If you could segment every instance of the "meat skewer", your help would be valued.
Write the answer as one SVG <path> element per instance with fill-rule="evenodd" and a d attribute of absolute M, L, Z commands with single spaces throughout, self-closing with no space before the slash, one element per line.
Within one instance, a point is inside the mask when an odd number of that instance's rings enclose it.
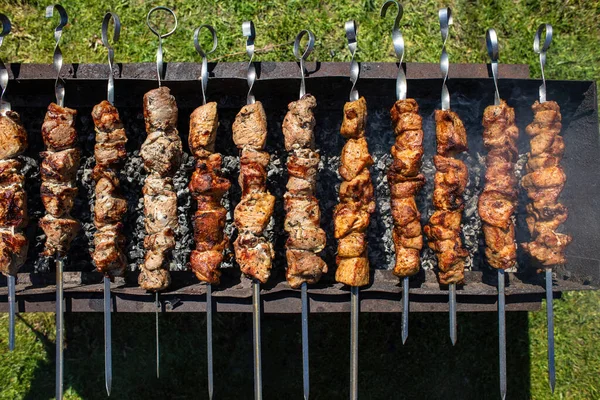
<path fill-rule="evenodd" d="M 160 308 L 159 293 L 170 285 L 169 265 L 172 251 L 175 247 L 175 234 L 178 229 L 177 206 L 177 197 L 173 183 L 173 176 L 180 166 L 182 155 L 182 143 L 177 129 L 178 111 L 175 99 L 170 93 L 169 88 L 161 86 L 161 81 L 164 77 L 164 68 L 162 54 L 162 39 L 171 35 L 177 28 L 177 18 L 174 12 L 166 7 L 154 7 L 147 13 L 147 26 L 159 39 L 157 54 L 157 74 L 158 88 L 151 90 L 144 95 L 143 104 L 145 126 L 148 136 L 142 145 L 140 152 L 147 175 L 143 188 L 146 237 L 143 242 L 146 252 L 144 261 L 140 266 L 140 274 L 138 280 L 140 287 L 155 294 L 156 358 L 156 376 L 160 377 L 160 357 L 158 312 Z M 165 34 L 160 34 L 149 20 L 156 11 L 164 11 L 174 18 L 173 28 Z"/>
<path fill-rule="evenodd" d="M 62 64 L 62 54 L 59 47 L 62 29 L 68 22 L 68 15 L 62 6 L 57 4 L 46 7 L 46 17 L 51 18 L 56 10 L 60 18 L 59 25 L 55 28 L 54 35 L 56 41 L 53 62 L 57 75 L 55 86 L 56 103 L 50 103 L 41 130 L 46 150 L 40 154 L 42 160 L 40 170 L 42 180 L 41 189 L 41 198 L 47 214 L 38 222 L 46 236 L 45 248 L 41 255 L 55 258 L 56 274 L 56 399 L 63 399 L 64 343 L 64 309 L 63 280 L 64 258 L 67 254 L 72 241 L 80 230 L 80 224 L 70 214 L 77 191 L 75 179 L 79 163 L 79 151 L 76 146 L 78 138 L 75 128 L 76 110 L 64 107 L 65 84 L 60 76 Z"/>
<path fill-rule="evenodd" d="M 394 222 L 393 239 L 396 251 L 396 263 L 393 273 L 402 279 L 403 289 L 402 342 L 405 343 L 408 335 L 409 289 L 409 277 L 415 275 L 420 270 L 420 252 L 423 246 L 423 241 L 420 220 L 420 214 L 415 201 L 415 197 L 424 184 L 425 178 L 420 172 L 422 156 L 424 152 L 423 145 L 422 119 L 419 114 L 419 107 L 414 99 L 407 99 L 407 86 L 406 77 L 402 68 L 402 63 L 404 52 L 404 41 L 399 28 L 399 22 L 403 12 L 402 6 L 394 0 L 385 2 L 381 10 L 381 17 L 385 16 L 387 9 L 393 5 L 397 5 L 397 14 L 392 33 L 394 48 L 400 65 L 396 85 L 397 100 L 390 112 L 396 138 L 395 143 L 391 150 L 394 161 L 388 171 L 388 182 L 390 186 L 392 215 Z"/>
<path fill-rule="evenodd" d="M 9 309 L 9 350 L 13 352 L 15 345 L 16 286 L 16 278 L 18 270 L 25 263 L 28 247 L 28 241 L 22 231 L 28 223 L 27 206 L 27 195 L 24 189 L 25 179 L 21 171 L 21 163 L 18 159 L 19 155 L 24 152 L 28 145 L 28 138 L 19 116 L 16 112 L 12 111 L 10 103 L 4 100 L 4 95 L 8 82 L 8 75 L 4 63 L 0 59 L 0 190 L 2 194 L 0 204 L 0 270 L 7 278 Z M 9 34 L 11 30 L 11 23 L 6 15 L 0 13 L 0 21 L 3 27 L 0 38 Z"/>
<path fill-rule="evenodd" d="M 560 133 L 562 127 L 560 109 L 556 101 L 546 101 L 546 85 L 544 73 L 546 54 L 552 39 L 552 26 L 548 24 L 541 24 L 536 31 L 534 42 L 534 51 L 539 54 L 542 74 L 542 84 L 539 89 L 540 101 L 533 104 L 534 120 L 526 129 L 531 146 L 526 167 L 527 174 L 522 178 L 521 185 L 526 190 L 531 203 L 527 205 L 527 224 L 531 237 L 531 241 L 522 245 L 523 249 L 539 264 L 545 269 L 545 278 L 547 322 L 548 357 L 548 375 L 551 391 L 554 392 L 556 379 L 554 352 L 554 332 L 552 278 L 552 266 L 566 264 L 565 248 L 572 240 L 572 236 L 557 232 L 560 225 L 566 221 L 568 214 L 567 208 L 557 200 L 565 185 L 566 175 L 560 164 L 564 151 L 564 142 Z M 545 39 L 540 48 L 541 36 L 545 29 Z"/>
<path fill-rule="evenodd" d="M 213 371 L 212 320 L 212 285 L 220 283 L 220 265 L 223 259 L 223 251 L 229 244 L 229 239 L 224 233 L 227 211 L 221 204 L 222 198 L 232 185 L 221 173 L 222 158 L 220 154 L 214 152 L 215 142 L 218 124 L 217 102 L 207 103 L 205 94 L 208 81 L 208 72 L 206 68 L 207 56 L 215 50 L 217 45 L 217 37 L 214 28 L 208 25 L 203 25 L 196 29 L 194 36 L 195 48 L 202 57 L 203 68 L 201 77 L 202 97 L 202 105 L 194 110 L 190 117 L 189 146 L 196 161 L 195 170 L 189 185 L 190 191 L 197 203 L 197 210 L 193 222 L 196 247 L 191 254 L 190 261 L 191 269 L 199 280 L 207 283 L 206 299 L 207 335 L 208 389 L 210 399 L 212 399 L 214 386 Z M 212 34 L 213 48 L 206 53 L 199 44 L 199 34 L 204 27 Z"/>
<path fill-rule="evenodd" d="M 456 285 L 462 284 L 464 279 L 464 265 L 468 252 L 463 247 L 460 232 L 460 224 L 464 205 L 462 195 L 468 182 L 468 174 L 466 164 L 455 157 L 468 149 L 466 132 L 463 124 L 458 115 L 450 110 L 450 98 L 446 83 L 449 65 L 446 48 L 449 26 L 452 22 L 450 8 L 439 9 L 440 28 L 442 32 L 443 44 L 441 62 L 441 69 L 444 75 L 442 90 L 441 110 L 435 111 L 436 129 L 437 155 L 433 157 L 436 170 L 434 184 L 433 203 L 435 210 L 424 230 L 429 240 L 428 246 L 434 250 L 437 256 L 439 273 L 438 278 L 440 284 L 449 286 L 450 332 L 452 344 L 456 344 Z"/>
<path fill-rule="evenodd" d="M 305 71 L 304 62 L 314 48 L 315 36 L 310 30 L 302 30 L 296 37 L 294 44 L 294 54 L 300 63 L 301 80 L 299 100 L 290 103 L 282 127 L 288 158 L 287 165 L 289 177 L 284 201 L 286 214 L 284 228 L 289 236 L 286 243 L 287 270 L 286 278 L 292 288 L 301 287 L 302 312 L 303 391 L 305 400 L 309 398 L 310 386 L 309 382 L 308 299 L 307 284 L 318 282 L 322 274 L 327 272 L 327 266 L 318 253 L 324 249 L 326 242 L 325 232 L 320 226 L 320 211 L 317 198 L 315 197 L 317 168 L 320 160 L 320 154 L 314 150 L 314 128 L 316 123 L 313 111 L 317 105 L 316 100 L 311 94 L 306 94 L 304 77 Z M 306 49 L 300 55 L 300 43 L 305 34 L 308 38 Z"/>
<path fill-rule="evenodd" d="M 92 116 L 96 133 L 95 157 L 96 165 L 93 171 L 93 178 L 96 184 L 95 188 L 96 194 L 94 212 L 94 222 L 97 230 L 94 239 L 94 249 L 92 257 L 97 270 L 104 274 L 104 319 L 105 387 L 109 397 L 112 385 L 112 337 L 110 284 L 114 277 L 123 276 L 127 263 L 125 252 L 126 239 L 123 233 L 123 217 L 127 210 L 127 201 L 120 193 L 118 173 L 123 161 L 127 155 L 125 147 L 127 139 L 118 111 L 114 106 L 114 79 L 113 74 L 114 52 L 108 40 L 108 25 L 113 21 L 113 41 L 118 42 L 120 31 L 120 20 L 117 14 L 109 12 L 104 15 L 102 26 L 102 41 L 108 52 L 108 64 L 109 68 L 107 98 L 92 109 Z"/>
<path fill-rule="evenodd" d="M 261 102 L 255 100 L 253 93 L 253 85 L 256 78 L 256 73 L 253 61 L 255 32 L 254 25 L 250 20 L 242 23 L 242 33 L 247 38 L 246 50 L 250 60 L 247 73 L 249 88 L 247 103 L 236 116 L 232 126 L 233 140 L 240 151 L 240 166 L 239 181 L 242 191 L 242 197 L 234 211 L 234 221 L 239 235 L 234 243 L 234 252 L 242 273 L 252 279 L 253 295 L 253 322 L 255 399 L 262 399 L 261 339 L 260 320 L 261 305 L 260 294 L 260 283 L 266 283 L 269 277 L 274 255 L 273 244 L 265 237 L 264 232 L 271 219 L 276 198 L 266 188 L 267 169 L 270 158 L 268 153 L 264 151 L 267 135 L 267 124 L 266 115 Z"/>
<path fill-rule="evenodd" d="M 336 281 L 351 286 L 351 336 L 350 399 L 358 399 L 358 328 L 359 306 L 359 287 L 369 285 L 369 263 L 367 250 L 366 231 L 369 225 L 371 213 L 375 211 L 374 192 L 369 168 L 374 162 L 368 151 L 366 136 L 367 108 L 365 99 L 359 96 L 355 86 L 359 76 L 359 67 L 354 57 L 357 49 L 356 32 L 356 25 L 354 21 L 346 21 L 345 28 L 348 45 L 352 55 L 350 79 L 352 83 L 350 94 L 350 101 L 345 104 L 343 120 L 340 130 L 341 135 L 348 139 L 342 150 L 339 172 L 343 180 L 339 190 L 339 202 L 334 211 L 334 236 L 338 240 Z"/>
<path fill-rule="evenodd" d="M 497 269 L 498 281 L 499 353 L 500 385 L 501 398 L 505 399 L 507 391 L 506 347 L 505 300 L 505 270 L 516 266 L 516 256 L 515 225 L 513 219 L 513 215 L 517 205 L 517 180 L 514 173 L 515 164 L 518 158 L 517 140 L 519 135 L 519 131 L 515 123 L 515 111 L 505 101 L 501 100 L 498 89 L 498 46 L 497 35 L 494 29 L 489 29 L 486 34 L 487 49 L 491 59 L 491 66 L 495 88 L 495 100 L 494 105 L 489 106 L 484 110 L 483 121 L 484 130 L 483 135 L 484 145 L 488 151 L 486 161 L 485 185 L 478 202 L 478 212 L 482 222 L 486 247 L 485 254 L 488 264 L 493 268 Z"/>

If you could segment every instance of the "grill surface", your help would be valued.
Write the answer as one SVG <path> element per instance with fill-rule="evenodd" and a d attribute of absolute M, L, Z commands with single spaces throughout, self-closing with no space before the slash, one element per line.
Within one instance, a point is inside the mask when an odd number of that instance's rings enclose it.
<path fill-rule="evenodd" d="M 548 81 L 548 97 L 561 105 L 566 152 L 563 164 L 567 174 L 567 183 L 562 198 L 571 213 L 563 229 L 575 237 L 567 252 L 569 264 L 556 270 L 556 291 L 594 289 L 600 285 L 600 261 L 596 260 L 600 247 L 596 240 L 600 235 L 600 212 L 594 199 L 599 198 L 598 175 L 600 171 L 596 90 L 594 82 L 566 81 Z M 394 83 L 397 67 L 394 63 L 362 63 L 358 90 L 367 100 L 369 108 L 369 145 L 376 162 L 372 169 L 378 198 L 377 208 L 369 234 L 373 284 L 365 289 L 361 305 L 362 311 L 401 311 L 399 282 L 389 271 L 393 264 L 393 249 L 390 236 L 389 194 L 384 176 L 394 138 L 388 112 L 394 101 Z M 483 153 L 481 117 L 486 106 L 493 103 L 493 86 L 487 66 L 483 65 L 452 65 L 449 84 L 453 109 L 461 116 L 467 129 L 470 147 L 467 163 L 471 171 L 464 228 L 466 244 L 471 254 L 466 286 L 458 291 L 459 311 L 496 311 L 495 273 L 483 263 L 481 247 L 483 242 L 475 203 L 483 183 Z M 84 157 L 78 178 L 80 192 L 73 215 L 83 222 L 85 233 L 74 242 L 65 277 L 67 311 L 101 311 L 101 276 L 93 271 L 89 251 L 93 230 L 91 208 L 94 131 L 90 115 L 91 107 L 105 98 L 107 66 L 101 65 L 68 65 L 63 68 L 66 85 L 66 105 L 78 109 L 78 128 Z M 18 278 L 17 295 L 20 311 L 53 310 L 54 281 L 47 262 L 37 257 L 42 245 L 37 219 L 44 214 L 39 197 L 38 153 L 42 148 L 40 128 L 47 105 L 53 100 L 53 71 L 50 65 L 10 65 L 12 83 L 6 96 L 21 115 L 32 142 L 26 156 L 30 216 L 28 234 L 31 241 L 29 259 Z M 307 90 L 318 100 L 316 142 L 323 158 L 318 190 L 328 242 L 324 255 L 331 272 L 317 285 L 310 287 L 312 312 L 348 311 L 347 291 L 333 281 L 335 242 L 332 235 L 332 210 L 336 200 L 339 179 L 335 173 L 343 141 L 339 134 L 343 106 L 349 86 L 347 63 L 308 63 Z M 143 225 L 140 198 L 143 175 L 138 150 L 145 137 L 141 105 L 143 93 L 156 86 L 154 64 L 126 64 L 120 66 L 116 84 L 116 103 L 128 131 L 130 156 L 124 171 L 124 192 L 128 195 L 129 209 L 126 221 L 131 274 L 113 284 L 116 311 L 154 311 L 151 297 L 138 288 L 136 266 L 142 256 Z M 265 312 L 300 312 L 300 294 L 287 286 L 284 275 L 285 268 L 282 195 L 285 190 L 286 175 L 281 124 L 289 102 L 297 98 L 299 72 L 297 63 L 264 63 L 259 67 L 260 77 L 255 86 L 256 97 L 264 103 L 269 123 L 268 151 L 273 154 L 268 186 L 278 200 L 273 228 L 277 254 L 272 279 L 264 287 Z M 208 86 L 208 99 L 218 101 L 221 124 L 218 133 L 217 150 L 225 155 L 225 171 L 233 182 L 237 181 L 237 151 L 231 140 L 231 123 L 246 96 L 245 63 L 222 63 L 208 67 L 213 76 Z M 408 64 L 409 95 L 420 103 L 425 139 L 424 169 L 429 182 L 418 201 L 425 222 L 430 215 L 433 170 L 431 162 L 435 147 L 433 112 L 438 107 L 441 81 L 437 64 Z M 536 99 L 539 81 L 523 79 L 528 76 L 527 66 L 501 65 L 499 85 L 504 99 L 515 108 L 521 134 L 519 150 L 523 156 L 528 150 L 528 139 L 523 129 L 532 119 L 531 105 Z M 167 65 L 165 85 L 171 88 L 179 107 L 179 129 L 186 147 L 190 112 L 201 102 L 198 64 L 177 63 Z M 511 276 L 507 292 L 507 310 L 527 310 L 537 308 L 543 295 L 543 281 L 524 254 L 519 254 L 519 268 Z M 411 283 L 411 310 L 416 311 L 447 311 L 447 294 L 435 281 L 433 254 L 428 249 L 423 256 L 423 270 Z M 190 250 L 193 246 L 190 219 L 193 209 L 186 187 L 194 163 L 189 156 L 176 177 L 180 210 L 180 231 L 172 270 L 185 270 Z M 229 262 L 224 265 L 223 285 L 213 289 L 218 311 L 251 311 L 251 283 L 240 276 L 237 266 Z M 203 311 L 205 288 L 188 271 L 174 272 L 174 282 L 169 292 L 161 295 L 167 311 Z M 526 241 L 525 212 L 526 196 L 522 193 L 517 214 L 517 241 Z M 232 210 L 240 196 L 237 183 L 229 194 L 226 206 Z M 6 308 L 6 288 L 3 283 L 0 292 L 0 311 Z M 228 230 L 232 229 L 230 212 Z"/>

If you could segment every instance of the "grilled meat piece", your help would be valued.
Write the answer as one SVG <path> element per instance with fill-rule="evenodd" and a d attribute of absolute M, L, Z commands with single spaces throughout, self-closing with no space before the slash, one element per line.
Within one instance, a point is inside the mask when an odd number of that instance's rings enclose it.
<path fill-rule="evenodd" d="M 78 191 L 77 187 L 73 187 L 71 183 L 64 184 L 60 183 L 46 182 L 42 181 L 40 190 L 42 202 L 47 212 L 55 217 L 61 217 L 69 214 L 74 204 L 74 200 Z"/>
<path fill-rule="evenodd" d="M 396 252 L 396 260 L 393 273 L 402 278 L 414 275 L 420 270 L 420 254 L 423 244 L 420 221 L 420 214 L 415 201 L 415 197 L 426 181 L 424 177 L 420 172 L 423 153 L 423 142 L 422 119 L 418 113 L 419 109 L 417 102 L 413 99 L 397 100 L 390 112 L 395 135 L 396 135 L 395 143 L 391 150 L 393 161 L 387 173 L 391 196 L 391 209 L 394 225 L 392 236 Z"/>
<path fill-rule="evenodd" d="M 107 225 L 114 225 L 120 223 L 127 210 L 127 200 L 120 194 L 119 181 L 115 172 L 107 169 L 103 169 L 97 164 L 93 172 L 93 177 L 96 182 L 95 192 L 96 191 L 94 210 L 94 222 L 97 228 L 101 228 Z"/>
<path fill-rule="evenodd" d="M 141 148 L 140 155 L 144 162 L 144 166 L 148 174 L 143 188 L 146 237 L 144 241 L 144 247 L 146 251 L 144 262 L 140 267 L 141 271 L 138 281 L 141 288 L 151 291 L 158 291 L 166 289 L 170 283 L 169 267 L 171 251 L 175 246 L 175 234 L 178 229 L 177 204 L 177 197 L 171 178 L 180 166 L 182 155 L 182 145 L 177 129 L 178 110 L 175 99 L 170 93 L 169 87 L 163 87 L 151 90 L 144 95 L 144 115 L 147 137 Z"/>
<path fill-rule="evenodd" d="M 92 115 L 95 126 L 96 138 L 96 142 L 94 150 L 96 165 L 111 166 L 116 166 L 124 162 L 126 155 L 126 147 L 127 139 L 124 127 L 117 110 L 110 102 L 104 100 L 93 108 Z"/>
<path fill-rule="evenodd" d="M 339 198 L 340 202 L 334 209 L 334 235 L 338 242 L 336 281 L 352 286 L 363 286 L 369 284 L 369 264 L 366 247 L 365 232 L 369 225 L 371 213 L 375 211 L 375 204 L 373 198 L 374 191 L 368 168 L 374 163 L 369 153 L 365 133 L 367 114 L 366 100 L 362 97 L 358 100 L 346 103 L 344 107 L 344 116 L 340 132 L 348 140 L 342 151 L 339 173 L 343 179 L 340 189 Z"/>
<path fill-rule="evenodd" d="M 69 148 L 75 147 L 77 140 L 77 133 L 75 129 L 75 119 L 78 111 L 72 109 L 60 106 L 54 103 L 50 103 L 41 129 L 43 140 L 48 151 L 60 151 Z"/>
<path fill-rule="evenodd" d="M 572 240 L 571 236 L 555 231 L 566 221 L 568 214 L 568 209 L 557 200 L 565 185 L 566 175 L 560 164 L 564 151 L 564 142 L 560 134 L 562 126 L 560 108 L 556 102 L 548 101 L 541 103 L 536 101 L 532 107 L 534 114 L 534 121 L 526 127 L 526 131 L 530 137 L 530 144 L 531 148 L 526 167 L 527 174 L 521 179 L 521 186 L 527 191 L 527 195 L 533 201 L 526 207 L 528 215 L 526 219 L 531 236 L 531 241 L 522 245 L 525 251 L 543 266 L 549 267 L 566 263 L 565 249 Z"/>
<path fill-rule="evenodd" d="M 463 124 L 456 113 L 448 110 L 435 110 L 436 128 L 437 154 L 434 158 L 435 169 L 433 203 L 435 210 L 424 230 L 429 240 L 427 245 L 436 253 L 439 271 L 438 280 L 442 285 L 461 284 L 464 280 L 464 265 L 468 252 L 463 248 L 460 233 L 460 221 L 464 204 L 462 195 L 468 182 L 468 173 L 466 165 L 460 160 L 453 157 L 468 149 L 467 144 L 466 132 Z"/>
<path fill-rule="evenodd" d="M 286 275 L 288 282 L 292 288 L 298 288 L 305 282 L 308 284 L 313 284 L 319 281 L 323 273 L 327 273 L 327 266 L 324 260 L 312 251 L 310 251 L 299 249 L 289 248 L 286 250 L 287 268 Z"/>
<path fill-rule="evenodd" d="M 261 102 L 257 101 L 252 104 L 245 105 L 236 116 L 232 126 L 234 142 L 239 149 L 247 148 L 257 150 L 262 150 L 265 146 L 267 134 L 267 120 L 265 112 Z"/>
<path fill-rule="evenodd" d="M 492 267 L 498 269 L 505 269 L 513 267 L 516 263 L 516 246 L 514 226 L 512 216 L 516 208 L 517 197 L 516 180 L 514 173 L 514 167 L 518 156 L 517 141 L 519 132 L 515 122 L 514 108 L 509 107 L 503 99 L 500 104 L 489 106 L 485 109 L 483 118 L 484 134 L 484 144 L 488 152 L 486 159 L 486 182 L 478 203 L 478 212 L 483 223 L 483 230 L 486 244 L 485 253 L 488 264 Z"/>
<path fill-rule="evenodd" d="M 111 278 L 122 276 L 127 265 L 127 259 L 125 255 L 125 249 L 126 239 L 122 232 L 123 227 L 121 222 L 113 224 L 110 224 L 100 227 L 96 232 L 94 236 L 94 250 L 92 253 L 92 258 L 98 270 L 106 274 Z"/>
<path fill-rule="evenodd" d="M 258 102 L 244 106 L 237 115 L 232 126 L 234 143 L 241 150 L 239 182 L 242 190 L 242 197 L 234 211 L 234 220 L 238 233 L 238 237 L 234 243 L 235 256 L 242 272 L 247 276 L 264 283 L 269 279 L 274 253 L 272 245 L 264 236 L 264 232 L 272 216 L 275 199 L 266 188 L 267 168 L 269 160 L 269 154 L 263 151 L 266 141 L 267 134 L 266 115 L 261 103 Z"/>
<path fill-rule="evenodd" d="M 68 149 L 56 152 L 49 151 L 41 152 L 40 154 L 41 160 L 40 173 L 44 181 L 58 183 L 67 183 L 75 180 L 81 157 L 80 150 L 75 148 Z"/>
<path fill-rule="evenodd" d="M 50 214 L 46 214 L 39 222 L 40 227 L 42 228 L 46 236 L 45 250 L 41 255 L 49 257 L 53 256 L 64 257 L 68 251 L 69 248 L 72 241 L 76 236 L 80 229 L 80 225 L 78 221 L 68 216 L 62 217 L 55 217 Z"/>
<path fill-rule="evenodd" d="M 219 123 L 218 124 L 217 102 L 211 102 L 195 109 L 190 116 L 190 132 L 188 138 L 189 146 L 192 153 L 196 158 L 204 157 L 205 152 L 213 153 L 217 130 Z"/>
<path fill-rule="evenodd" d="M 284 135 L 285 148 L 289 153 L 294 149 L 314 149 L 314 128 L 316 123 L 313 112 L 317 105 L 316 99 L 311 94 L 305 94 L 300 100 L 292 102 L 287 106 L 289 110 L 283 121 L 282 128 Z"/>
<path fill-rule="evenodd" d="M 12 232 L 12 230 L 0 229 L 0 272 L 5 275 L 10 276 L 16 276 L 19 268 L 25 263 L 28 249 L 28 239 L 21 233 Z"/>
<path fill-rule="evenodd" d="M 13 184 L 9 185 L 0 185 L 0 229 L 13 228 L 24 228 L 27 224 L 28 220 L 27 211 L 27 195 L 21 184 Z"/>
<path fill-rule="evenodd" d="M 28 141 L 27 134 L 22 124 L 18 113 L 8 110 L 4 114 L 0 114 L 0 160 L 6 160 L 16 157 L 25 151 L 28 145 Z"/>

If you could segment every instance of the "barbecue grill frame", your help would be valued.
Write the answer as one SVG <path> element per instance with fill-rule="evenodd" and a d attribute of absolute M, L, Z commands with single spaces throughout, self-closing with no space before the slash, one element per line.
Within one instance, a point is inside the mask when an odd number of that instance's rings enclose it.
<path fill-rule="evenodd" d="M 11 96 L 11 91 L 20 93 L 36 87 L 54 84 L 55 72 L 50 64 L 10 64 L 8 68 L 10 81 L 8 97 L 16 111 L 21 107 L 45 107 L 52 99 L 52 92 L 43 90 L 26 97 Z M 66 312 L 102 312 L 102 274 L 94 272 L 64 272 Z M 17 279 L 17 304 L 19 312 L 53 311 L 55 307 L 55 277 L 53 273 L 19 273 Z M 173 283 L 169 291 L 160 295 L 163 311 L 190 312 L 205 312 L 205 285 L 197 281 L 190 271 L 173 271 Z M 361 311 L 366 312 L 401 312 L 401 282 L 387 270 L 372 270 L 372 285 L 361 290 Z M 238 271 L 224 270 L 222 285 L 213 288 L 213 298 L 218 312 L 252 312 L 251 282 L 241 278 Z M 458 312 L 497 311 L 497 293 L 493 282 L 486 282 L 481 271 L 466 271 L 466 285 L 457 292 Z M 543 276 L 531 273 L 527 276 L 508 274 L 510 284 L 506 290 L 507 311 L 538 310 L 545 292 Z M 119 278 L 112 284 L 113 310 L 119 312 L 155 312 L 154 297 L 137 287 L 137 273 L 129 273 L 126 279 Z M 433 271 L 422 271 L 421 276 L 411 287 L 411 312 L 448 311 L 447 291 L 436 284 Z M 350 312 L 348 289 L 329 278 L 318 284 L 309 286 L 311 312 Z M 105 82 L 108 68 L 103 64 L 65 64 L 61 75 L 67 82 L 67 105 L 71 96 L 86 102 L 80 83 L 93 82 L 94 87 Z M 261 285 L 265 313 L 300 313 L 300 291 L 291 289 L 284 280 Z M 120 80 L 134 80 L 155 85 L 155 65 L 151 63 L 118 64 L 115 74 L 116 86 Z M 293 62 L 273 63 L 258 63 L 260 80 L 283 79 L 290 81 L 298 75 L 298 64 Z M 197 80 L 200 75 L 201 63 L 168 63 L 163 84 Z M 311 78 L 348 77 L 348 63 L 307 63 L 309 86 Z M 372 79 L 395 79 L 398 67 L 396 63 L 361 63 L 361 81 Z M 453 64 L 449 78 L 487 79 L 492 75 L 488 64 Z M 246 63 L 218 63 L 208 66 L 212 78 L 245 80 Z M 408 79 L 440 79 L 439 65 L 435 64 L 409 63 L 404 65 Z M 563 279 L 559 277 L 553 289 L 556 298 L 564 291 L 598 289 L 594 285 Z M 529 66 L 501 64 L 498 73 L 504 78 L 525 79 L 529 77 Z M 6 278 L 0 277 L 0 312 L 8 311 Z M 600 269 L 588 272 L 595 282 L 599 281 Z M 589 82 L 592 95 L 596 98 L 595 82 Z M 81 107 L 92 107 L 95 102 L 91 99 Z M 117 103 L 128 101 L 117 97 Z"/>

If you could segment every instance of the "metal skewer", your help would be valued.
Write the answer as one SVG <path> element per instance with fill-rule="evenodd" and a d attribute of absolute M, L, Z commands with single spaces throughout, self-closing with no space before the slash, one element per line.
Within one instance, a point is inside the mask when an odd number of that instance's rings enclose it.
<path fill-rule="evenodd" d="M 196 50 L 202 58 L 201 77 L 202 105 L 206 105 L 206 89 L 208 82 L 208 76 L 207 55 L 215 51 L 218 43 L 218 40 L 215 29 L 209 25 L 202 25 L 195 30 L 193 38 L 194 44 Z M 213 399 L 214 387 L 213 358 L 213 345 L 212 322 L 213 305 L 212 300 L 212 285 L 207 282 L 206 293 L 206 313 L 207 335 L 207 361 L 208 387 L 209 399 Z M 213 42 L 211 50 L 205 51 L 199 43 L 199 36 L 203 27 L 211 33 Z"/>
<path fill-rule="evenodd" d="M 302 348 L 303 370 L 303 395 L 305 400 L 308 400 L 310 391 L 309 356 L 308 316 L 309 314 L 309 300 L 307 288 L 307 283 L 303 282 L 301 286 L 302 321 Z M 293 50 L 295 56 L 298 60 L 300 65 L 301 82 L 299 96 L 300 100 L 306 94 L 305 83 L 305 68 L 304 63 L 307 58 L 313 51 L 315 42 L 315 37 L 312 31 L 308 30 L 302 30 L 295 38 Z M 300 54 L 300 42 L 305 35 L 309 37 L 304 53 Z"/>
<path fill-rule="evenodd" d="M 403 6 L 394 0 L 388 0 L 382 5 L 380 12 L 380 17 L 385 17 L 388 9 L 394 5 L 397 7 L 397 12 L 392 30 L 392 38 L 395 54 L 398 60 L 399 66 L 396 84 L 396 96 L 397 100 L 405 100 L 407 97 L 407 81 L 402 65 L 404 53 L 404 40 L 401 32 L 399 28 L 399 23 L 403 14 Z M 402 280 L 402 303 L 403 307 L 402 316 L 402 344 L 406 342 L 408 336 L 409 322 L 409 277 L 405 276 Z"/>
<path fill-rule="evenodd" d="M 506 355 L 506 334 L 505 311 L 505 271 L 499 268 L 497 271 L 498 309 L 499 349 L 499 368 L 500 388 L 501 398 L 505 400 L 507 391 L 507 378 Z M 493 79 L 495 90 L 494 103 L 496 106 L 501 104 L 498 86 L 498 64 L 499 52 L 497 35 L 495 29 L 488 29 L 486 33 L 486 42 L 488 54 L 490 58 Z"/>
<path fill-rule="evenodd" d="M 151 32 L 157 36 L 158 40 L 158 46 L 156 56 L 157 77 L 158 87 L 161 87 L 162 79 L 164 79 L 164 68 L 163 57 L 162 40 L 174 33 L 178 25 L 178 21 L 174 11 L 167 7 L 159 6 L 151 9 L 147 14 L 146 23 Z M 165 11 L 173 17 L 174 21 L 174 25 L 171 30 L 164 34 L 160 33 L 157 26 L 150 22 L 151 16 L 158 11 Z M 156 354 L 156 375 L 158 379 L 160 376 L 160 353 L 159 330 L 159 312 L 162 308 L 159 298 L 159 292 L 155 292 L 155 332 Z"/>
<path fill-rule="evenodd" d="M 547 317 L 548 367 L 548 375 L 549 383 L 552 393 L 554 393 L 556 380 L 555 357 L 554 330 L 552 278 L 552 265 L 545 269 L 546 310 Z M 552 25 L 548 24 L 541 24 L 538 28 L 535 34 L 533 47 L 535 53 L 539 54 L 542 79 L 542 83 L 539 89 L 539 99 L 540 103 L 546 102 L 546 83 L 544 69 L 546 62 L 546 53 L 550 46 L 552 39 Z M 541 36 L 545 29 L 545 37 L 542 45 L 540 48 Z"/>
<path fill-rule="evenodd" d="M 262 400 L 262 373 L 261 350 L 261 311 L 260 288 L 260 282 L 255 279 L 252 281 L 253 297 L 253 333 L 254 373 L 254 388 L 255 400 Z M 256 79 L 256 70 L 253 63 L 254 51 L 254 43 L 256 34 L 254 25 L 252 21 L 245 21 L 242 25 L 242 32 L 244 37 L 246 37 L 246 52 L 250 59 L 248 64 L 247 75 L 247 81 L 249 89 L 247 96 L 247 104 L 255 104 L 255 97 L 253 93 L 253 86 Z"/>
<path fill-rule="evenodd" d="M 360 288 L 357 286 L 351 286 L 351 330 L 350 335 L 351 339 L 350 358 L 350 400 L 356 400 L 358 397 L 358 322 L 360 309 L 359 308 L 359 294 Z M 359 99 L 359 94 L 355 86 L 359 77 L 360 69 L 358 63 L 355 59 L 355 55 L 357 50 L 357 28 L 354 20 L 350 20 L 345 23 L 345 31 L 349 49 L 351 53 L 350 74 L 350 80 L 352 85 L 349 97 L 350 101 L 355 101 Z"/>
<path fill-rule="evenodd" d="M 56 372 L 55 376 L 56 396 L 56 400 L 62 400 L 63 396 L 64 368 L 64 355 L 63 351 L 64 343 L 64 304 L 63 281 L 64 259 L 57 256 L 55 260 L 56 276 Z M 59 44 L 62 34 L 62 29 L 68 22 L 68 16 L 64 7 L 58 4 L 47 6 L 45 13 L 46 18 L 52 18 L 56 9 L 59 15 L 59 25 L 54 29 L 55 47 L 53 57 L 53 65 L 57 74 L 57 78 L 55 82 L 55 91 L 56 103 L 63 108 L 65 92 L 64 82 L 60 75 L 63 59 Z"/>
<path fill-rule="evenodd" d="M 446 83 L 448 78 L 449 64 L 449 60 L 446 45 L 449 35 L 449 26 L 453 24 L 452 12 L 450 8 L 441 8 L 438 14 L 440 23 L 440 27 L 443 44 L 440 61 L 440 66 L 443 79 L 441 97 L 441 110 L 450 110 L 450 95 Z M 455 345 L 457 340 L 456 295 L 456 284 L 452 282 L 449 286 L 449 326 L 452 345 Z"/>
<path fill-rule="evenodd" d="M 108 397 L 110 396 L 112 385 L 112 334 L 111 311 L 111 297 L 110 288 L 111 280 L 109 275 L 106 273 L 103 279 L 104 283 L 104 341 L 105 363 L 105 385 Z M 103 19 L 101 31 L 103 45 L 108 49 L 108 63 L 109 69 L 107 91 L 107 100 L 114 105 L 114 77 L 113 72 L 114 54 L 114 50 L 109 42 L 108 35 L 108 29 L 111 19 L 113 22 L 113 41 L 116 43 L 119 39 L 121 26 L 119 16 L 115 13 L 107 12 Z"/>
<path fill-rule="evenodd" d="M 15 326 L 16 304 L 16 280 L 15 275 L 7 274 L 8 299 L 9 305 L 9 350 L 13 352 L 15 345 Z M 3 115 L 12 108 L 11 107 L 10 103 L 4 100 L 4 96 L 8 83 L 8 72 L 5 65 L 0 58 L 0 114 Z M 9 18 L 5 15 L 0 13 L 0 22 L 2 25 L 2 30 L 0 33 L 0 45 L 1 47 L 4 37 L 11 32 L 11 24 Z"/>

